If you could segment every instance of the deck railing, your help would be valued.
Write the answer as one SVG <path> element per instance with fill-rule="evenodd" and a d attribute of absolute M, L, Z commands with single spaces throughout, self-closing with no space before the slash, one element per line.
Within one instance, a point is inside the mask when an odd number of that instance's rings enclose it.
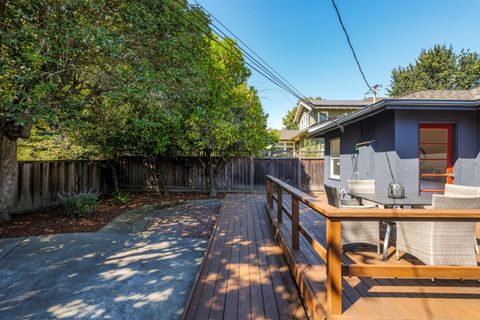
<path fill-rule="evenodd" d="M 342 313 L 342 276 L 396 278 L 409 278 L 428 279 L 432 278 L 445 279 L 480 279 L 480 266 L 439 266 L 417 265 L 380 265 L 358 264 L 342 264 L 341 221 L 480 221 L 480 210 L 422 209 L 347 209 L 337 208 L 297 189 L 272 176 L 267 176 L 267 207 L 272 217 L 276 216 L 277 222 L 282 224 L 284 212 L 291 220 L 292 249 L 299 249 L 299 238 L 301 233 L 326 264 L 326 292 L 328 312 L 332 315 L 338 315 Z M 313 238 L 299 223 L 299 202 L 303 203 L 326 219 L 326 247 Z M 291 195 L 291 212 L 283 206 L 283 191 Z M 273 201 L 277 201 L 277 209 L 274 213 Z"/>

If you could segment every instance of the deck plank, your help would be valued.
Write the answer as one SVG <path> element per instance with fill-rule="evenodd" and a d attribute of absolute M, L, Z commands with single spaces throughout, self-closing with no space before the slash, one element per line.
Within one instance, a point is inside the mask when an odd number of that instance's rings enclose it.
<path fill-rule="evenodd" d="M 347 298 L 352 304 L 343 303 L 343 315 L 339 318 L 352 319 L 470 319 L 479 318 L 480 296 L 480 286 L 476 281 L 438 280 L 434 283 L 427 279 L 382 279 L 349 277 L 344 277 L 343 285 L 344 292 L 343 299 Z M 373 248 L 359 247 L 354 250 L 345 252 L 342 258 L 342 263 L 395 264 L 410 265 L 418 262 L 413 259 L 404 259 L 396 261 L 393 247 L 389 248 L 389 261 L 382 261 Z M 316 240 L 325 246 L 325 223 L 322 216 L 302 204 L 300 208 L 300 225 Z M 292 227 L 285 215 L 284 224 L 288 228 L 282 228 L 283 232 L 282 236 L 287 237 L 291 236 L 288 229 Z M 290 210 L 290 198 L 287 194 L 283 198 L 284 207 Z M 302 260 L 296 263 L 304 263 Z M 347 282 L 348 287 L 344 287 Z"/>
<path fill-rule="evenodd" d="M 300 250 L 291 250 L 291 224 L 286 215 L 282 224 L 275 224 L 276 213 L 271 215 L 265 210 L 265 195 L 237 194 L 227 196 L 197 281 L 192 292 L 192 297 L 186 312 L 185 319 L 306 319 L 304 303 L 316 319 L 325 317 L 326 310 L 325 279 L 325 263 L 304 236 L 300 236 Z M 427 279 L 393 279 L 344 277 L 342 283 L 343 287 L 342 302 L 343 314 L 337 319 L 475 319 L 480 313 L 480 285 L 477 281 L 439 280 L 432 282 Z M 373 247 L 358 247 L 343 253 L 342 263 L 397 264 L 408 265 L 417 262 L 409 258 L 396 262 L 393 247 L 389 248 L 389 261 L 383 261 Z M 325 223 L 321 215 L 301 204 L 300 225 L 320 244 L 325 245 Z M 289 197 L 284 195 L 284 204 L 289 208 Z M 303 304 L 298 292 L 305 294 Z"/>
<path fill-rule="evenodd" d="M 306 314 L 294 280 L 283 257 L 282 252 L 275 240 L 267 213 L 264 209 L 263 196 L 256 196 L 241 194 L 229 194 L 226 198 L 218 220 L 218 225 L 212 236 L 211 242 L 198 278 L 193 289 L 192 297 L 187 306 L 184 319 L 306 319 Z"/>

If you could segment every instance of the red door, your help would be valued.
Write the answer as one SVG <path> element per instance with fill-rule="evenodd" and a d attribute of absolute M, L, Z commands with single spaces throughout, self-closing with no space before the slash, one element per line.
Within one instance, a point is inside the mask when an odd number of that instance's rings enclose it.
<path fill-rule="evenodd" d="M 420 193 L 440 193 L 444 192 L 444 184 L 453 184 L 453 148 L 452 144 L 453 138 L 453 126 L 450 124 L 421 124 L 419 130 L 419 148 L 420 176 Z"/>

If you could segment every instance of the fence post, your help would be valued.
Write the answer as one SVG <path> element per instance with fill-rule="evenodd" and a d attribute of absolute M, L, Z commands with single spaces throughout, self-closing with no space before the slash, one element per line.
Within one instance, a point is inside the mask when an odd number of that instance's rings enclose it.
<path fill-rule="evenodd" d="M 250 192 L 254 192 L 254 176 L 255 178 L 254 169 L 254 158 L 252 157 L 250 157 L 250 188 Z"/>
<path fill-rule="evenodd" d="M 303 190 L 302 183 L 302 163 L 300 155 L 300 151 L 297 160 L 297 174 L 298 174 L 297 178 L 298 188 L 299 190 Z"/>
<path fill-rule="evenodd" d="M 267 192 L 267 209 L 270 210 L 268 211 L 273 210 L 273 197 L 272 186 L 272 182 L 271 180 L 267 178 L 267 186 L 266 184 Z"/>
<path fill-rule="evenodd" d="M 342 313 L 342 281 L 341 258 L 341 221 L 333 221 L 327 218 L 326 223 L 327 258 L 327 283 L 326 287 L 327 299 L 327 304 L 331 315 L 338 315 Z"/>
<path fill-rule="evenodd" d="M 277 219 L 278 223 L 282 223 L 283 221 L 282 210 L 283 212 L 283 190 L 281 187 L 277 186 Z"/>
<path fill-rule="evenodd" d="M 292 195 L 291 197 L 292 201 L 291 205 L 292 213 L 291 211 L 292 217 L 292 248 L 295 249 L 299 249 L 299 200 Z"/>

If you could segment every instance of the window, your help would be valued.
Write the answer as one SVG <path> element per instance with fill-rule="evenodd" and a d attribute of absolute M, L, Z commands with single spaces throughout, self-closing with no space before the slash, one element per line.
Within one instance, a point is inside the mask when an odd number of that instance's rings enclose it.
<path fill-rule="evenodd" d="M 336 179 L 340 179 L 340 138 L 337 138 L 330 140 L 330 178 Z"/>
<path fill-rule="evenodd" d="M 318 116 L 318 123 L 320 123 L 328 120 L 329 113 L 327 112 L 329 111 L 319 111 Z"/>

